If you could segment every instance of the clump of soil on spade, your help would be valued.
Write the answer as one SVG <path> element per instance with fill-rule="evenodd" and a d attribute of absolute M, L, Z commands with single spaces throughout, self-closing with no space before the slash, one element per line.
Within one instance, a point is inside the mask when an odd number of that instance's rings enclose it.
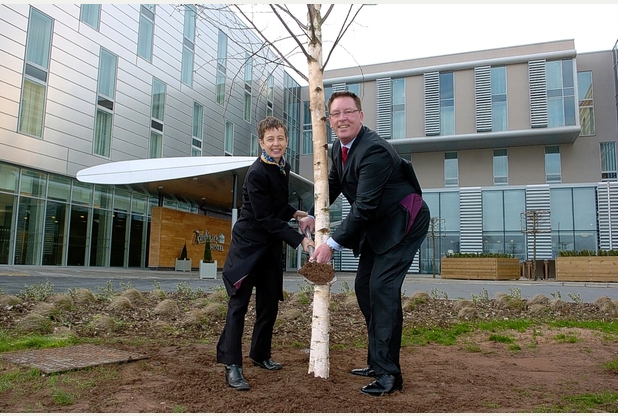
<path fill-rule="evenodd" d="M 317 285 L 323 285 L 328 283 L 332 281 L 335 275 L 335 272 L 331 264 L 326 264 L 318 263 L 314 261 L 307 261 L 297 272 L 311 282 Z"/>

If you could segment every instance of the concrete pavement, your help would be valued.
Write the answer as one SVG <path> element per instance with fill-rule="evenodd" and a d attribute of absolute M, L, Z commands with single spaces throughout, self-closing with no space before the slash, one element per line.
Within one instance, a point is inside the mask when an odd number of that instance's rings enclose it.
<path fill-rule="evenodd" d="M 26 286 L 40 285 L 49 283 L 55 293 L 67 293 L 70 288 L 89 288 L 96 294 L 110 287 L 119 292 L 131 286 L 145 293 L 159 287 L 168 292 L 177 291 L 179 287 L 189 287 L 194 290 L 201 289 L 208 292 L 223 285 L 220 271 L 217 279 L 199 279 L 198 271 L 184 272 L 135 268 L 73 267 L 54 266 L 12 266 L 0 265 L 0 293 L 16 295 L 25 290 Z M 525 279 L 504 281 L 442 279 L 439 275 L 409 274 L 405 279 L 402 289 L 404 296 L 409 296 L 418 291 L 424 291 L 434 297 L 453 299 L 472 299 L 473 295 L 477 297 L 486 293 L 491 299 L 499 292 L 509 294 L 513 290 L 521 292 L 522 298 L 529 299 L 538 294 L 543 294 L 551 299 L 559 297 L 568 302 L 578 299 L 590 303 L 602 296 L 608 296 L 612 299 L 618 298 L 618 283 L 593 283 L 545 281 L 533 281 Z M 295 292 L 309 284 L 302 276 L 295 272 L 284 272 L 284 291 Z M 330 293 L 337 293 L 354 287 L 354 273 L 338 272 Z"/>

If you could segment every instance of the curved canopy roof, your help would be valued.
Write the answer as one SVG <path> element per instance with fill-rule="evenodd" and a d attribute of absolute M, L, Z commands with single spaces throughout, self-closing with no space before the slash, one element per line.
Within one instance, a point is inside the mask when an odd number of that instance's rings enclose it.
<path fill-rule="evenodd" d="M 79 181 L 87 183 L 115 185 L 137 185 L 152 194 L 170 196 L 194 201 L 203 209 L 210 209 L 229 213 L 234 208 L 240 206 L 242 184 L 249 166 L 255 161 L 256 157 L 218 156 L 203 156 L 201 157 L 179 157 L 144 159 L 112 162 L 80 170 L 76 176 Z M 292 172 L 290 179 L 290 191 L 289 200 L 292 205 L 299 206 L 306 211 L 313 203 L 313 183 Z M 233 204 L 235 185 L 237 200 Z"/>

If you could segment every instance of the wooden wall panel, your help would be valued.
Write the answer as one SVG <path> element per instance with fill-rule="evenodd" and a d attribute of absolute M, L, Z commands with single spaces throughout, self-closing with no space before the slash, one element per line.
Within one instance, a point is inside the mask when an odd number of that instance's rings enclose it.
<path fill-rule="evenodd" d="M 155 268 L 174 268 L 176 258 L 179 258 L 184 244 L 187 246 L 187 257 L 191 260 L 192 268 L 198 269 L 200 260 L 203 259 L 204 243 L 207 237 L 211 239 L 211 249 L 213 260 L 217 260 L 219 267 L 222 268 L 226 258 L 231 240 L 231 221 L 212 217 L 184 212 L 162 207 L 153 207 L 151 218 L 151 231 L 148 267 Z"/>

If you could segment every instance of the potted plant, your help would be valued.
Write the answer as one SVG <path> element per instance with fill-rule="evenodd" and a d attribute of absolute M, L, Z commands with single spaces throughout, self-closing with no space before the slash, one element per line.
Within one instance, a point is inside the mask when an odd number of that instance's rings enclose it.
<path fill-rule="evenodd" d="M 187 253 L 186 240 L 181 251 L 180 257 L 176 259 L 175 266 L 175 271 L 191 271 L 191 259 L 187 259 Z"/>
<path fill-rule="evenodd" d="M 217 279 L 217 261 L 212 259 L 211 246 L 210 242 L 210 238 L 207 238 L 204 244 L 203 260 L 200 260 L 199 273 L 200 279 Z"/>

